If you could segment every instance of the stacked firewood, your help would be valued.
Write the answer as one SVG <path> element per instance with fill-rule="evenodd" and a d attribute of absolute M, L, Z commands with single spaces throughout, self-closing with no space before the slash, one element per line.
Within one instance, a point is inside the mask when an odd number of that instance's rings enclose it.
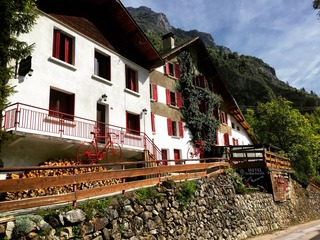
<path fill-rule="evenodd" d="M 46 169 L 33 170 L 17 174 L 9 174 L 7 179 L 32 178 L 51 177 L 65 175 L 63 176 L 70 175 L 88 173 L 101 172 L 105 172 L 113 169 L 109 169 L 104 166 L 100 166 L 97 164 L 95 164 L 91 167 L 85 167 L 76 169 L 70 168 Z M 69 193 L 74 191 L 74 187 L 71 183 L 71 185 L 58 186 L 41 189 L 33 189 L 25 190 L 17 192 L 7 192 L 5 195 L 5 200 L 16 200 L 40 196 L 55 195 Z M 117 184 L 121 183 L 121 179 L 112 179 L 110 180 L 105 180 L 86 182 L 80 183 L 75 187 L 79 190 L 94 188 Z M 73 160 L 63 159 L 52 159 L 47 161 L 40 165 L 40 167 L 63 166 L 73 166 L 77 165 L 77 162 Z M 38 180 L 41 181 L 41 179 Z"/>

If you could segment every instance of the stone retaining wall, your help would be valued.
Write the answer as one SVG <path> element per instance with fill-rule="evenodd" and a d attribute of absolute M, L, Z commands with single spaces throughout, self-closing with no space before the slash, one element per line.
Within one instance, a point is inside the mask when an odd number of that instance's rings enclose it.
<path fill-rule="evenodd" d="M 232 174 L 228 173 L 209 179 L 196 180 L 198 188 L 195 198 L 182 209 L 181 202 L 175 192 L 179 187 L 174 184 L 165 184 L 156 190 L 153 197 L 143 199 L 132 193 L 127 193 L 123 196 L 110 200 L 108 205 L 99 207 L 98 212 L 92 211 L 86 215 L 80 208 L 67 211 L 47 210 L 44 218 L 39 215 L 16 216 L 16 220 L 0 224 L 0 239 L 92 239 L 96 240 L 111 239 L 164 239 L 243 239 L 260 234 L 285 228 L 291 225 L 320 218 L 320 210 L 319 206 L 320 198 L 319 192 L 309 189 L 304 189 L 294 181 L 290 179 L 290 199 L 283 203 L 275 203 L 271 194 L 265 193 L 253 193 L 242 195 L 236 194 L 233 185 L 235 179 Z"/>

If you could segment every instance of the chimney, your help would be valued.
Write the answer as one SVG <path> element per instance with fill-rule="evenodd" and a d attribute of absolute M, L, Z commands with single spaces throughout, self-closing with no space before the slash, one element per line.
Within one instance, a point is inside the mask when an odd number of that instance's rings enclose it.
<path fill-rule="evenodd" d="M 162 36 L 163 46 L 163 51 L 166 51 L 174 48 L 175 47 L 174 44 L 175 43 L 174 38 L 174 34 L 171 32 L 168 33 Z"/>

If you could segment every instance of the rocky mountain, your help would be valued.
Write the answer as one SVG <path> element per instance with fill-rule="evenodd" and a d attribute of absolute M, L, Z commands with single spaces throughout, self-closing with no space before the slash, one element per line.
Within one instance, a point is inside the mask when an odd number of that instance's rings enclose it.
<path fill-rule="evenodd" d="M 161 36 L 169 32 L 175 33 L 176 45 L 195 37 L 199 36 L 204 42 L 207 47 L 212 59 L 222 78 L 242 110 L 249 108 L 255 108 L 259 102 L 267 102 L 274 99 L 279 96 L 284 97 L 293 103 L 293 106 L 303 111 L 312 109 L 316 106 L 320 106 L 320 98 L 314 93 L 309 93 L 302 89 L 297 89 L 282 81 L 277 78 L 275 69 L 270 66 L 262 60 L 255 57 L 243 55 L 239 55 L 228 48 L 224 46 L 220 46 L 215 43 L 211 34 L 201 32 L 195 29 L 187 31 L 173 27 L 164 13 L 157 13 L 146 7 L 135 8 L 129 7 L 127 9 L 132 16 L 149 38 L 159 52 L 162 50 L 162 45 Z"/>

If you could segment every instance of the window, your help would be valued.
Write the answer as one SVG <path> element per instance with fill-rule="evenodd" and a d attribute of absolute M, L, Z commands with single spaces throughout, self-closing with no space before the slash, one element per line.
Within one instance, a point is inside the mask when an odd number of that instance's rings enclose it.
<path fill-rule="evenodd" d="M 227 114 L 225 112 L 221 111 L 220 112 L 220 121 L 222 124 L 226 124 L 227 126 Z"/>
<path fill-rule="evenodd" d="M 183 122 L 181 121 L 172 121 L 172 119 L 170 118 L 167 119 L 168 135 L 171 136 L 178 136 L 182 138 L 184 137 L 184 131 Z"/>
<path fill-rule="evenodd" d="M 54 89 L 50 89 L 49 110 L 49 116 L 57 117 L 60 118 L 68 120 L 73 120 L 74 118 L 74 94 L 70 94 L 59 91 Z"/>
<path fill-rule="evenodd" d="M 180 78 L 180 65 L 178 63 L 172 64 L 174 63 L 167 62 L 165 65 L 165 74 L 167 74 L 168 75 L 176 78 Z"/>
<path fill-rule="evenodd" d="M 151 113 L 151 120 L 152 132 L 156 132 L 155 123 L 155 117 L 154 113 Z"/>
<path fill-rule="evenodd" d="M 233 141 L 233 145 L 235 146 L 239 145 L 239 140 L 234 138 L 232 139 Z"/>
<path fill-rule="evenodd" d="M 170 105 L 175 106 L 177 105 L 176 97 L 176 93 L 174 92 L 170 92 Z"/>
<path fill-rule="evenodd" d="M 137 71 L 136 71 L 132 69 L 127 66 L 126 67 L 126 88 L 132 91 L 138 92 L 138 82 Z"/>
<path fill-rule="evenodd" d="M 200 76 L 194 76 L 193 79 L 193 84 L 198 87 L 204 88 L 205 86 L 205 79 L 203 75 L 198 75 Z"/>
<path fill-rule="evenodd" d="M 55 29 L 54 31 L 53 48 L 53 57 L 57 58 L 58 59 L 67 63 L 72 64 L 73 44 L 73 38 L 70 37 L 63 33 L 59 30 Z"/>
<path fill-rule="evenodd" d="M 157 86 L 156 84 L 150 84 L 150 98 L 155 101 L 159 100 L 158 99 L 158 95 Z"/>
<path fill-rule="evenodd" d="M 240 127 L 238 126 L 236 127 L 238 131 L 240 131 Z"/>
<path fill-rule="evenodd" d="M 231 125 L 234 130 L 235 128 L 235 123 L 233 122 L 232 121 Z"/>
<path fill-rule="evenodd" d="M 139 135 L 140 133 L 140 115 L 138 114 L 132 114 L 127 112 L 126 115 L 126 123 L 127 131 L 128 133 L 135 134 Z"/>
<path fill-rule="evenodd" d="M 199 103 L 199 111 L 202 113 L 206 113 L 206 107 L 205 100 L 200 100 Z"/>
<path fill-rule="evenodd" d="M 104 55 L 96 51 L 95 50 L 94 68 L 94 74 L 102 78 L 109 80 L 111 80 L 111 65 L 110 56 Z"/>
<path fill-rule="evenodd" d="M 180 92 L 174 93 L 176 92 L 173 92 L 168 89 L 166 89 L 166 99 L 167 105 L 174 106 L 181 108 L 182 106 L 182 96 Z"/>

